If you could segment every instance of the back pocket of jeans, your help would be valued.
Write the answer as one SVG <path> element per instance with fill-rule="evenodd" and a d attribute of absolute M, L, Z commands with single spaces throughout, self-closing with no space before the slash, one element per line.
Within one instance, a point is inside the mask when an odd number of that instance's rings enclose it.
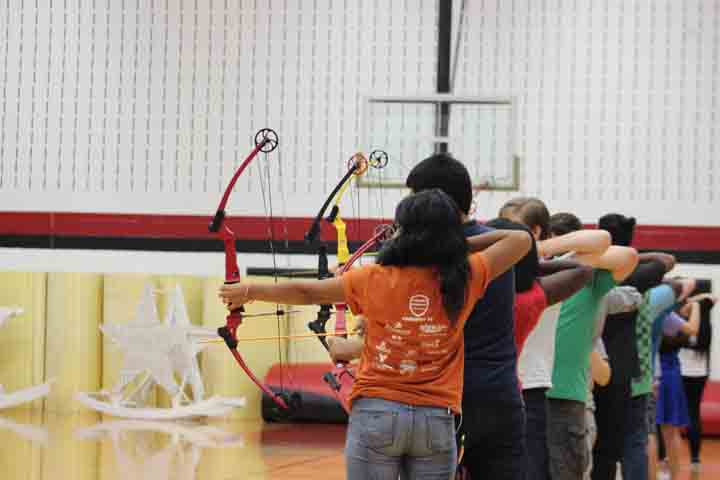
<path fill-rule="evenodd" d="M 428 448 L 434 452 L 446 452 L 452 449 L 455 441 L 454 424 L 454 420 L 452 415 L 428 415 L 426 418 L 427 422 L 428 442 Z"/>
<path fill-rule="evenodd" d="M 365 442 L 368 447 L 376 449 L 386 448 L 393 445 L 396 431 L 397 415 L 395 412 L 391 412 L 379 410 L 361 410 L 352 413 L 354 417 L 353 422 L 361 426 L 361 430 L 364 432 Z"/>

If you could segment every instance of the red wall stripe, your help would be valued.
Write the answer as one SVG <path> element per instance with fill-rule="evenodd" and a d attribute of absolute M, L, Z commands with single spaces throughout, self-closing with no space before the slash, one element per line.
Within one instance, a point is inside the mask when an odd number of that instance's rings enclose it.
<path fill-rule="evenodd" d="M 0 212 L 0 235 L 27 236 L 105 237 L 122 238 L 139 238 L 214 239 L 217 235 L 207 231 L 211 216 L 186 215 L 126 214 L 92 213 L 16 212 Z M 229 217 L 227 223 L 241 240 L 268 240 L 270 228 L 274 227 L 274 238 L 281 240 L 301 240 L 312 223 L 313 218 L 283 217 L 275 217 L 272 221 L 266 217 L 246 216 L 242 217 Z M 350 239 L 362 239 L 371 236 L 376 225 L 381 222 L 375 219 L 346 219 L 348 235 Z M 334 238 L 333 227 L 326 222 L 322 222 L 322 234 L 328 238 Z"/>
<path fill-rule="evenodd" d="M 196 215 L 118 214 L 102 213 L 9 212 L 0 212 L 0 235 L 27 236 L 104 237 L 127 238 L 159 238 L 192 239 L 217 238 L 206 229 L 211 217 Z M 634 246 L 641 249 L 660 249 L 680 251 L 720 251 L 720 227 L 641 225 L 636 230 Z M 229 218 L 227 222 L 241 240 L 263 240 L 269 238 L 268 231 L 273 225 L 275 238 L 281 240 L 301 240 L 311 224 L 313 218 L 275 217 L 272 222 L 266 217 L 247 216 Z M 362 240 L 369 238 L 379 219 L 346 219 L 349 239 Z M 334 233 L 331 226 L 323 222 L 322 230 L 324 238 L 334 239 Z"/>

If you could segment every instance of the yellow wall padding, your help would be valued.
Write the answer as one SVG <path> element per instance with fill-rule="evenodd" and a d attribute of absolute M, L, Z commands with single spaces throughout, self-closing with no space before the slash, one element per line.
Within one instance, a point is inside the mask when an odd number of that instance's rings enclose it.
<path fill-rule="evenodd" d="M 178 480 L 200 477 L 174 475 L 174 465 L 179 459 L 167 454 L 166 445 L 172 440 L 167 434 L 145 430 L 140 431 L 122 431 L 106 434 L 99 445 L 100 449 L 99 460 L 100 473 L 97 479 L 91 480 L 118 480 L 167 479 Z M 161 474 L 164 465 L 168 466 L 168 475 Z M 178 442 L 181 446 L 186 442 Z"/>
<path fill-rule="evenodd" d="M 48 411 L 64 413 L 81 410 L 81 406 L 73 399 L 77 391 L 92 392 L 99 390 L 102 366 L 100 336 L 98 323 L 102 313 L 103 301 L 102 295 L 103 279 L 101 275 L 85 273 L 49 273 L 47 284 L 47 332 L 45 366 L 47 378 L 55 380 L 46 404 Z"/>
<path fill-rule="evenodd" d="M 43 414 L 41 409 L 12 409 L 3 411 L 0 420 L 0 472 L 3 479 L 34 480 L 41 480 L 41 464 L 45 448 L 42 443 L 35 442 L 15 431 L 14 428 L 35 428 L 35 434 L 41 436 L 43 432 Z"/>
<path fill-rule="evenodd" d="M 119 325 L 138 320 L 138 308 L 143 298 L 146 286 L 151 285 L 157 297 L 157 286 L 151 275 L 143 274 L 106 274 L 104 278 L 102 323 Z M 102 333 L 102 357 L 101 388 L 111 390 L 119 380 L 119 374 L 123 364 L 124 352 L 107 336 Z M 148 400 L 150 406 L 156 405 L 155 394 L 151 391 L 151 396 Z"/>
<path fill-rule="evenodd" d="M 42 473 L 42 479 L 54 479 L 95 480 L 99 479 L 99 459 L 100 443 L 96 441 L 75 438 L 76 431 L 96 425 L 102 418 L 98 415 L 91 413 L 89 414 L 59 415 L 54 417 L 45 424 L 49 431 L 50 441 L 49 448 L 45 448 L 43 452 Z"/>
<path fill-rule="evenodd" d="M 46 283 L 47 275 L 43 273 L 30 273 L 0 272 L 0 306 L 19 307 L 25 310 L 23 314 L 7 320 L 0 330 L 0 382 L 8 393 L 45 382 L 44 358 L 45 354 L 46 296 Z M 35 401 L 33 406 L 41 406 L 42 400 Z"/>
<path fill-rule="evenodd" d="M 203 376 L 208 394 L 235 397 L 245 397 L 248 403 L 245 408 L 235 410 L 233 416 L 239 418 L 259 418 L 260 414 L 261 392 L 239 367 L 223 343 L 210 345 L 202 354 Z M 287 343 L 272 340 L 240 343 L 238 349 L 253 373 L 262 381 L 270 366 L 279 361 L 279 347 L 283 355 L 283 361 L 285 361 L 284 353 L 287 349 Z M 222 282 L 221 278 L 208 278 L 204 285 L 204 307 L 203 326 L 216 328 L 224 325 L 227 311 L 217 296 L 217 291 Z M 280 332 L 278 332 L 278 323 L 274 315 L 264 317 L 248 318 L 238 329 L 238 337 L 287 335 L 284 318 L 280 323 Z M 245 306 L 247 314 L 275 311 L 277 305 L 260 302 L 255 302 Z M 251 277 L 246 281 L 268 283 L 275 281 L 271 278 L 261 277 Z"/>
<path fill-rule="evenodd" d="M 263 443 L 257 440 L 263 428 L 262 421 L 250 421 L 236 422 L 231 425 L 225 425 L 216 421 L 211 421 L 210 426 L 235 434 L 243 440 L 241 445 L 224 448 L 207 448 L 203 449 L 197 472 L 197 479 L 266 478 L 274 478 L 269 473 L 263 457 Z"/>
<path fill-rule="evenodd" d="M 176 286 L 179 285 L 182 291 L 188 315 L 191 322 L 195 325 L 202 326 L 203 304 L 203 277 L 182 275 L 165 275 L 153 277 L 158 287 L 157 301 L 160 318 L 164 320 L 170 306 L 170 303 L 175 293 Z M 167 408 L 171 406 L 170 398 L 163 389 L 157 386 L 157 406 Z M 189 385 L 186 390 L 190 397 L 193 395 Z M 202 365 L 198 356 L 201 370 L 202 370 Z"/>

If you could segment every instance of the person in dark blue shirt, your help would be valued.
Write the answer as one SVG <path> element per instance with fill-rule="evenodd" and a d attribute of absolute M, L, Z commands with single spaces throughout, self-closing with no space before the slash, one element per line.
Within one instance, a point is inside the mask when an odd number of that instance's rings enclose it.
<path fill-rule="evenodd" d="M 458 437 L 463 451 L 462 464 L 472 478 L 520 480 L 525 479 L 525 416 L 517 375 L 517 353 L 514 338 L 514 273 L 511 269 L 490 283 L 483 298 L 476 304 L 464 328 L 465 343 L 464 391 Z M 464 214 L 466 237 L 481 234 L 494 230 L 471 219 L 469 213 L 473 197 L 469 172 L 461 162 L 446 154 L 436 154 L 418 163 L 411 171 L 406 180 L 406 186 L 414 193 L 433 188 L 441 189 L 452 198 Z"/>

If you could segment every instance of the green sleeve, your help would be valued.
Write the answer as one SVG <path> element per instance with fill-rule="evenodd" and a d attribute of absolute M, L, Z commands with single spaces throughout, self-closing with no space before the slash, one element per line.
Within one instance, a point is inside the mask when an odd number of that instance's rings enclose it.
<path fill-rule="evenodd" d="M 617 286 L 617 283 L 613 277 L 612 272 L 605 270 L 594 270 L 593 287 L 593 291 L 594 295 L 598 298 L 604 297 L 608 292 Z"/>

